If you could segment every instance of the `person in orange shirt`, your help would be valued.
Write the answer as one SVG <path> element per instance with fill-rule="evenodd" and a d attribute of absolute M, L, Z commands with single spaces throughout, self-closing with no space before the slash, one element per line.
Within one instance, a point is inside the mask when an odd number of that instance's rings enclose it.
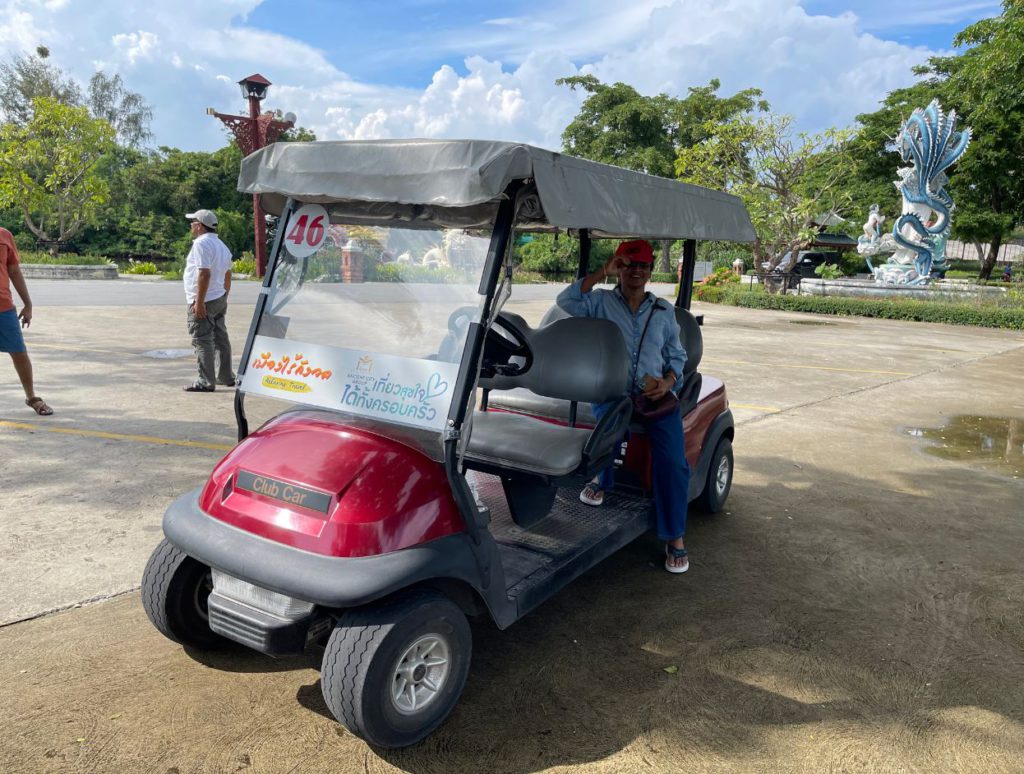
<path fill-rule="evenodd" d="M 53 410 L 34 391 L 32 366 L 20 328 L 30 326 L 32 316 L 32 304 L 25 281 L 20 268 L 18 254 L 11 232 L 0 227 L 0 351 L 9 352 L 26 395 L 26 404 L 41 416 L 53 415 Z M 10 287 L 12 283 L 23 303 L 21 314 L 16 312 Z"/>

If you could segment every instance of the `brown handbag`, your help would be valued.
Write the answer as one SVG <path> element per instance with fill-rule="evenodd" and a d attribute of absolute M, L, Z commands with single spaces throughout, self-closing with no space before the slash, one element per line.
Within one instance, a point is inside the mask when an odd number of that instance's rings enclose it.
<path fill-rule="evenodd" d="M 679 399 L 675 392 L 671 390 L 657 400 L 652 400 L 641 393 L 632 396 L 633 410 L 633 417 L 644 423 L 654 422 L 666 416 L 679 406 Z M 633 372 L 638 370 L 639 357 L 642 350 L 642 345 L 654 311 L 658 308 L 655 300 L 638 344 Z"/>

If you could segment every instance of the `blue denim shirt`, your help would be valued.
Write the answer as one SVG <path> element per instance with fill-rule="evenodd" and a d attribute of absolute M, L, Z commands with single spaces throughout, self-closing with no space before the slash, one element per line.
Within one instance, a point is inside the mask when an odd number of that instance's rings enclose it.
<path fill-rule="evenodd" d="M 588 293 L 582 293 L 582 278 L 562 291 L 556 301 L 558 306 L 571 315 L 604 319 L 614 322 L 622 332 L 630 359 L 630 379 L 634 392 L 642 391 L 642 379 L 646 374 L 661 378 L 669 369 L 676 374 L 678 388 L 686 360 L 686 354 L 680 342 L 680 329 L 671 305 L 648 291 L 635 314 L 617 286 L 614 290 L 595 289 Z M 637 360 L 637 348 L 653 307 L 653 312 L 640 355 Z"/>

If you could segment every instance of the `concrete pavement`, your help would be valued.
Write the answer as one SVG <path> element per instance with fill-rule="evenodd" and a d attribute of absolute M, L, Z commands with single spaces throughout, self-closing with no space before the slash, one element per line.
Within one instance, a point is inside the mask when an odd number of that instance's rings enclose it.
<path fill-rule="evenodd" d="M 736 476 L 727 516 L 692 521 L 693 571 L 680 580 L 646 567 L 648 546 L 633 545 L 504 634 L 477 632 L 476 665 L 464 703 L 433 741 L 402 754 L 370 750 L 325 718 L 312 665 L 304 661 L 269 662 L 247 654 L 195 661 L 151 630 L 134 593 L 169 500 L 201 482 L 235 436 L 230 391 L 190 396 L 179 389 L 193 374 L 192 358 L 154 359 L 145 352 L 189 348 L 176 283 L 34 283 L 37 312 L 29 340 L 40 392 L 58 413 L 39 419 L 23 406 L 12 369 L 0 383 L 0 493 L 0 681 L 12 689 L 0 708 L 1 770 L 305 770 L 528 771 L 562 765 L 590 770 L 709 768 L 902 768 L 1010 768 L 1024 756 L 1024 704 L 1012 687 L 1024 679 L 1019 546 L 1024 535 L 1024 482 L 1013 466 L 1022 450 L 1004 438 L 976 438 L 977 455 L 954 461 L 932 453 L 960 415 L 1024 423 L 1024 342 L 1018 332 L 696 306 L 706 315 L 703 371 L 724 377 L 737 419 Z M 228 318 L 233 342 L 241 346 L 257 284 L 242 283 Z M 540 285 L 507 307 L 536 323 L 558 289 Z M 579 663 L 605 664 L 604 682 L 579 681 Z M 276 411 L 272 403 L 251 401 L 254 422 Z M 646 596 L 666 603 L 640 616 L 635 601 Z M 982 452 L 1004 442 L 1006 467 Z M 681 668 L 676 688 L 661 683 L 670 664 Z M 92 599 L 101 602 L 49 615 Z"/>

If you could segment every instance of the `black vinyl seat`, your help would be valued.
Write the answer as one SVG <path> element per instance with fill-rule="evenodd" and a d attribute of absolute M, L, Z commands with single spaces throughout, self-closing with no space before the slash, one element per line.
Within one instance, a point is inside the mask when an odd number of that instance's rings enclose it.
<path fill-rule="evenodd" d="M 698 404 L 702 384 L 702 377 L 698 370 L 703 354 L 702 332 L 695 316 L 688 310 L 678 307 L 673 308 L 680 327 L 680 340 L 687 356 L 678 393 L 680 401 L 681 415 L 684 416 Z M 493 392 L 488 397 L 488 405 L 502 410 L 540 417 L 558 422 L 569 423 L 571 412 L 570 402 L 539 395 L 525 386 Z M 537 331 L 543 330 L 547 325 L 557 320 L 573 319 L 557 305 L 551 307 L 545 314 Z M 577 407 L 576 422 L 581 425 L 592 426 L 597 424 L 589 403 L 582 403 Z"/>
<path fill-rule="evenodd" d="M 602 403 L 618 399 L 618 404 L 590 429 L 558 425 L 522 414 L 487 410 L 474 412 L 470 437 L 464 457 L 467 467 L 498 472 L 513 471 L 554 480 L 571 475 L 591 475 L 608 463 L 628 426 L 631 405 L 628 396 L 628 355 L 618 327 L 610 321 L 584 318 L 564 318 L 530 331 L 528 335 L 533 361 L 530 369 L 514 376 L 496 376 L 479 380 L 485 390 L 525 391 L 541 400 L 564 404 L 568 415 L 573 404 Z"/>

